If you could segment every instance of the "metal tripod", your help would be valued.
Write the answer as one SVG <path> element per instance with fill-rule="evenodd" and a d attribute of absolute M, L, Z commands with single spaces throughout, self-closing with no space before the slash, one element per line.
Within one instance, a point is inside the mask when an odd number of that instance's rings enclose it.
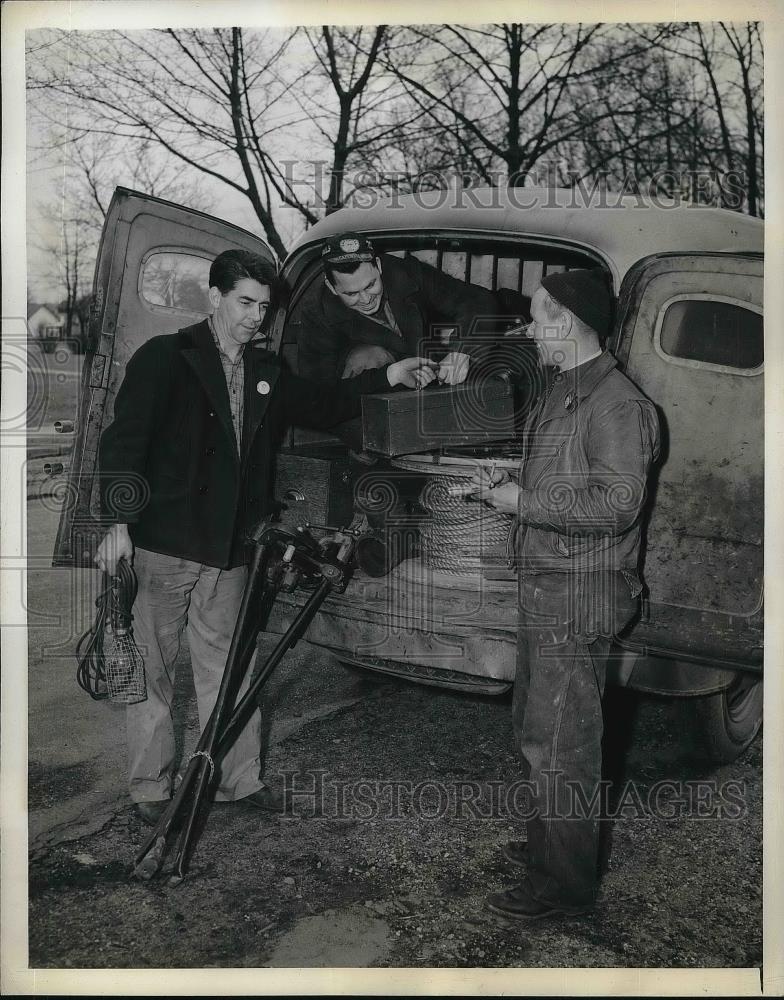
<path fill-rule="evenodd" d="M 208 793 L 219 761 L 232 745 L 255 708 L 258 693 L 285 653 L 297 644 L 330 591 L 346 587 L 355 540 L 350 532 L 329 528 L 330 535 L 317 540 L 304 527 L 292 532 L 270 525 L 265 520 L 252 532 L 253 553 L 247 580 L 215 706 L 174 796 L 137 856 L 133 875 L 144 880 L 152 879 L 162 867 L 170 838 L 179 830 L 179 837 L 170 884 L 178 884 L 185 876 L 196 841 L 200 815 L 205 815 L 209 805 Z M 235 706 L 236 695 L 251 661 L 259 633 L 264 626 L 279 591 L 292 591 L 305 580 L 316 588 L 256 675 L 241 701 Z"/>

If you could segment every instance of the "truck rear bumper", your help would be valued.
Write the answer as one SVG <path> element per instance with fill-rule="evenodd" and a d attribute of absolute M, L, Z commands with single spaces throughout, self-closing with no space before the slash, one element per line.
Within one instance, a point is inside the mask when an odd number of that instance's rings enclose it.
<path fill-rule="evenodd" d="M 328 649 L 343 662 L 422 683 L 454 689 L 500 694 L 512 685 L 515 673 L 517 605 L 517 582 L 486 580 L 476 577 L 451 575 L 424 568 L 417 558 L 402 563 L 384 578 L 370 578 L 357 571 L 344 594 L 333 594 L 327 599 L 305 635 L 308 641 Z M 692 696 L 714 693 L 728 687 L 735 675 L 734 671 L 668 657 L 647 655 L 617 647 L 608 665 L 607 682 L 654 694 Z M 307 596 L 301 592 L 280 595 L 267 626 L 269 632 L 281 633 L 287 629 Z"/>

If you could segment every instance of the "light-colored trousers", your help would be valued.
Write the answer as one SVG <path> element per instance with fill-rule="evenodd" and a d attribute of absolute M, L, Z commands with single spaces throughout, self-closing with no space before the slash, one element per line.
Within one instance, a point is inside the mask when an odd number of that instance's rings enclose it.
<path fill-rule="evenodd" d="M 179 654 L 181 636 L 186 627 L 201 729 L 206 725 L 216 700 L 247 576 L 247 567 L 223 570 L 136 547 L 133 564 L 139 585 L 133 609 L 133 635 L 145 662 L 147 700 L 127 706 L 126 724 L 129 761 L 129 792 L 133 801 L 156 801 L 170 798 L 174 773 L 175 744 L 172 711 L 175 663 Z M 260 788 L 260 714 L 257 709 L 219 765 L 220 776 L 215 798 L 222 801 L 241 799 Z M 252 671 L 251 664 L 237 696 L 236 704 L 247 689 Z"/>

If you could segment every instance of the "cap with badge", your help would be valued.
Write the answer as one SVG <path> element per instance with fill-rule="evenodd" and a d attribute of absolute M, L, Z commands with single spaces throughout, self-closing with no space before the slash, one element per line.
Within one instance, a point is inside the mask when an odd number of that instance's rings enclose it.
<path fill-rule="evenodd" d="M 376 254 L 370 241 L 359 233 L 347 232 L 327 238 L 322 249 L 321 260 L 333 264 L 372 262 L 375 258 Z"/>

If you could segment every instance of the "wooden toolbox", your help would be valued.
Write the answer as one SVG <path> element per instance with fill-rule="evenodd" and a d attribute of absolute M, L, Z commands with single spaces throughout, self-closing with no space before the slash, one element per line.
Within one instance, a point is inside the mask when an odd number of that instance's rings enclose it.
<path fill-rule="evenodd" d="M 426 451 L 444 446 L 479 444 L 514 436 L 514 410 L 513 389 L 507 380 L 500 378 L 487 378 L 452 386 L 430 386 L 422 391 L 406 390 L 363 397 L 363 443 L 365 449 L 389 457 Z"/>
<path fill-rule="evenodd" d="M 344 444 L 310 443 L 295 449 L 282 449 L 276 457 L 275 498 L 286 505 L 280 516 L 282 524 L 290 529 L 307 522 L 338 527 L 347 527 L 353 518 L 353 500 L 355 472 L 351 465 Z"/>

